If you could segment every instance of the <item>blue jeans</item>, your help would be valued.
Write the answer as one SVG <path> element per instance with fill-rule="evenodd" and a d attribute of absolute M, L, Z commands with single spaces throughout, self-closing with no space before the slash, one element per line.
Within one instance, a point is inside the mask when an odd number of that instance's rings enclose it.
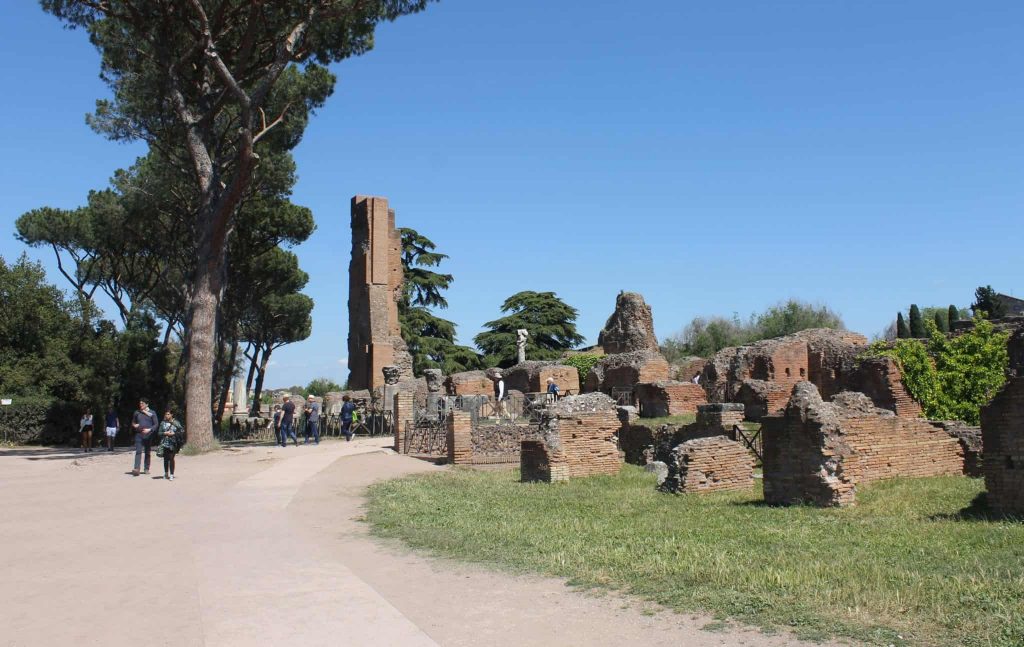
<path fill-rule="evenodd" d="M 311 420 L 306 422 L 305 438 L 305 442 L 308 443 L 311 435 L 313 436 L 316 444 L 320 443 L 319 442 L 319 427 L 318 420 Z"/>
<path fill-rule="evenodd" d="M 281 445 L 285 447 L 288 437 L 291 437 L 297 446 L 297 436 L 292 422 L 281 422 Z"/>
<path fill-rule="evenodd" d="M 144 468 L 147 472 L 150 468 L 151 462 L 151 451 L 152 441 L 156 434 L 155 431 L 150 431 L 149 435 L 144 438 L 141 432 L 135 433 L 135 447 L 134 470 L 139 471 L 143 453 L 145 457 L 144 464 Z"/>
<path fill-rule="evenodd" d="M 347 419 L 342 418 L 342 422 L 341 433 L 345 436 L 347 440 L 351 440 L 353 433 L 351 429 L 352 424 L 353 420 L 351 418 Z"/>

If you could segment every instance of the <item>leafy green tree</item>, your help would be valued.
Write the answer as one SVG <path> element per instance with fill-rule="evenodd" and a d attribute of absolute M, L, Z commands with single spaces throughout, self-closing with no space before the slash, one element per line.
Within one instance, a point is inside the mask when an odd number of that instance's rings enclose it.
<path fill-rule="evenodd" d="M 976 317 L 984 315 L 987 319 L 997 319 L 1006 316 L 1006 310 L 1005 305 L 998 297 L 998 293 L 990 286 L 979 286 L 975 292 L 975 302 L 970 306 Z"/>
<path fill-rule="evenodd" d="M 816 328 L 828 328 L 841 330 L 845 328 L 841 317 L 824 305 L 816 306 L 793 298 L 785 302 L 771 307 L 765 312 L 757 317 L 755 325 L 757 338 L 765 339 L 789 335 L 804 330 Z"/>
<path fill-rule="evenodd" d="M 674 352 L 681 356 L 690 356 L 709 357 L 724 348 L 741 345 L 751 340 L 753 336 L 752 330 L 740 322 L 739 318 L 735 316 L 731 319 L 723 317 L 696 317 L 684 328 L 682 332 L 666 340 L 666 344 L 671 344 L 678 347 Z"/>
<path fill-rule="evenodd" d="M 914 338 L 922 338 L 927 335 L 924 323 L 920 310 L 916 304 L 912 304 L 910 308 L 909 317 L 910 335 Z"/>
<path fill-rule="evenodd" d="M 897 316 L 897 339 L 907 339 L 911 337 L 910 329 L 905 320 L 902 312 L 899 312 Z"/>
<path fill-rule="evenodd" d="M 892 349 L 881 345 L 873 345 L 869 353 L 890 356 L 897 360 L 903 374 L 903 382 L 911 396 L 921 404 L 925 417 L 942 420 L 962 420 L 975 425 L 979 423 L 981 407 L 987 404 L 1004 383 L 1006 369 L 1009 363 L 1007 344 L 1009 333 L 998 333 L 990 322 L 980 319 L 973 328 L 958 336 L 949 337 L 937 329 L 931 321 L 926 322 L 928 340 L 912 339 L 900 339 Z"/>
<path fill-rule="evenodd" d="M 440 265 L 449 256 L 436 252 L 436 245 L 429 239 L 413 229 L 403 227 L 400 231 L 402 243 L 402 258 L 404 274 L 403 296 L 399 304 L 399 317 L 402 335 L 413 358 L 413 373 L 420 376 L 426 368 L 440 368 L 447 374 L 480 368 L 484 365 L 479 355 L 471 348 L 455 344 L 456 324 L 434 314 L 429 308 L 447 309 L 448 303 L 442 292 L 448 289 L 454 279 L 452 275 L 439 273 L 429 269 Z"/>
<path fill-rule="evenodd" d="M 303 395 L 307 397 L 310 395 L 321 397 L 325 396 L 328 392 L 335 392 L 343 390 L 341 385 L 326 377 L 319 377 L 310 381 L 303 391 Z"/>
<path fill-rule="evenodd" d="M 935 311 L 932 320 L 937 330 L 943 333 L 949 332 L 949 327 L 948 316 L 946 312 Z"/>
<path fill-rule="evenodd" d="M 474 339 L 477 346 L 498 366 L 507 367 L 514 365 L 517 359 L 516 334 L 517 329 L 526 329 L 529 333 L 526 349 L 528 359 L 547 360 L 560 358 L 563 352 L 579 345 L 585 340 L 576 330 L 575 321 L 578 315 L 577 310 L 566 304 L 552 292 L 523 291 L 511 296 L 502 303 L 501 310 L 508 315 L 485 324 L 488 330 L 477 335 Z"/>
<path fill-rule="evenodd" d="M 185 329 L 188 372 L 186 378 L 187 422 L 190 444 L 204 450 L 214 442 L 211 418 L 217 318 L 225 273 L 228 240 L 239 204 L 251 193 L 254 175 L 264 147 L 277 140 L 277 148 L 292 148 L 301 138 L 311 112 L 322 105 L 333 90 L 335 78 L 323 66 L 370 50 L 376 23 L 424 9 L 428 0 L 369 0 L 365 2 L 341 2 L 337 0 L 296 0 L 264 6 L 240 0 L 193 0 L 183 3 L 76 0 L 42 0 L 42 7 L 71 26 L 85 28 L 101 55 L 102 77 L 112 90 L 112 99 L 99 101 L 89 123 L 95 130 L 114 140 L 142 140 L 168 156 L 172 166 L 192 182 L 178 214 L 193 238 L 197 264 L 188 279 Z"/>

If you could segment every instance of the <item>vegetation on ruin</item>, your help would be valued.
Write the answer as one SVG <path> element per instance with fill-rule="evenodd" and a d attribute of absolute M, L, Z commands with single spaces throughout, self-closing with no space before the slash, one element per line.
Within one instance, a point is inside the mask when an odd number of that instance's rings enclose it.
<path fill-rule="evenodd" d="M 413 360 L 414 375 L 421 376 L 424 369 L 439 368 L 447 374 L 482 368 L 483 362 L 479 354 L 473 349 L 456 343 L 456 324 L 435 314 L 432 309 L 444 309 L 449 306 L 444 293 L 455 279 L 452 275 L 436 272 L 431 269 L 439 266 L 448 256 L 436 251 L 436 243 L 412 228 L 401 228 L 400 232 L 402 247 L 401 255 L 404 274 L 403 293 L 398 305 L 398 313 L 402 337 Z"/>
<path fill-rule="evenodd" d="M 989 285 L 987 286 L 979 286 L 975 292 L 975 300 L 970 307 L 976 316 L 987 318 L 998 318 L 1006 316 L 1006 309 L 1004 304 L 998 297 L 998 293 Z"/>
<path fill-rule="evenodd" d="M 843 509 L 765 507 L 759 486 L 749 492 L 673 496 L 656 492 L 654 477 L 628 464 L 618 476 L 581 479 L 559 484 L 521 484 L 515 471 L 476 471 L 465 469 L 386 482 L 372 487 L 367 518 L 376 533 L 440 555 L 566 578 L 574 585 L 622 590 L 678 611 L 702 611 L 767 628 L 787 627 L 804 637 L 846 636 L 873 644 L 1008 647 L 1024 643 L 1024 523 L 987 519 L 976 498 L 984 487 L 980 481 L 961 477 L 892 480 L 865 486 L 858 494 L 858 506 Z"/>
<path fill-rule="evenodd" d="M 486 361 L 492 366 L 509 367 L 517 362 L 516 333 L 517 329 L 526 329 L 529 333 L 526 348 L 527 359 L 536 360 L 552 360 L 561 358 L 564 352 L 581 344 L 585 340 L 577 331 L 575 323 L 579 311 L 564 302 L 553 292 L 524 291 L 512 295 L 503 302 L 501 310 L 507 316 L 485 323 L 486 331 L 479 334 L 473 339 L 477 346 L 484 351 Z"/>
<path fill-rule="evenodd" d="M 343 387 L 327 377 L 320 377 L 311 380 L 307 386 L 301 391 L 304 397 L 308 397 L 310 395 L 322 397 L 328 393 L 342 391 Z"/>
<path fill-rule="evenodd" d="M 949 332 L 954 322 L 971 318 L 970 310 L 953 305 L 947 307 L 937 306 L 931 306 L 917 309 L 921 328 L 920 334 L 913 334 L 910 327 L 907 323 L 907 318 L 903 312 L 898 312 L 895 324 L 890 326 L 881 336 L 887 339 L 906 339 L 918 337 L 922 338 L 928 336 L 928 331 L 923 322 L 928 321 L 932 323 L 942 332 Z M 916 305 L 911 305 L 909 312 L 912 316 Z"/>
<path fill-rule="evenodd" d="M 585 384 L 586 378 L 590 371 L 604 357 L 601 355 L 586 353 L 580 353 L 562 358 L 560 363 L 576 368 L 579 376 L 579 383 L 581 387 Z"/>
<path fill-rule="evenodd" d="M 795 299 L 790 299 L 769 308 L 762 313 L 753 313 L 745 323 L 735 313 L 732 318 L 719 317 L 696 317 L 680 332 L 664 340 L 661 346 L 662 353 L 670 362 L 690 356 L 709 357 L 724 348 L 738 346 L 761 340 L 792 334 L 803 330 L 817 328 L 846 329 L 840 316 L 825 305 L 816 305 Z"/>
<path fill-rule="evenodd" d="M 981 407 L 988 403 L 1004 383 L 1009 360 L 1007 346 L 1009 332 L 997 332 L 991 323 L 979 318 L 973 328 L 957 336 L 950 337 L 938 330 L 934 323 L 926 320 L 928 339 L 900 339 L 892 344 L 877 342 L 869 348 L 868 354 L 893 357 L 898 363 L 903 375 L 903 383 L 911 396 L 921 404 L 925 417 L 938 420 L 962 420 L 975 425 L 979 424 Z"/>

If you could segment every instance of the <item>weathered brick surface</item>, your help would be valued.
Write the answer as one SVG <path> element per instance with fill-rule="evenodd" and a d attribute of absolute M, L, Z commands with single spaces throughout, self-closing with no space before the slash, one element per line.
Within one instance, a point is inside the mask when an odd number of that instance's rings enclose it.
<path fill-rule="evenodd" d="M 467 371 L 453 374 L 447 377 L 444 382 L 445 391 L 449 396 L 470 395 L 480 395 L 493 396 L 493 381 L 488 377 L 484 371 Z"/>
<path fill-rule="evenodd" d="M 619 432 L 619 446 L 627 463 L 642 465 L 652 458 L 668 463 L 670 459 L 668 454 L 675 446 L 690 440 L 725 435 L 731 432 L 734 425 L 743 423 L 743 405 L 730 403 L 699 404 L 695 423 L 684 425 L 663 424 L 656 428 L 638 423 L 623 424 Z"/>
<path fill-rule="evenodd" d="M 1013 515 L 1024 515 L 1024 377 L 1010 377 L 1003 388 L 981 412 L 981 423 L 984 449 L 983 466 L 989 507 L 998 512 Z"/>
<path fill-rule="evenodd" d="M 394 427 L 395 449 L 396 453 L 409 453 L 404 445 L 405 433 L 408 424 L 412 424 L 414 417 L 414 405 L 415 393 L 406 391 L 408 392 L 400 392 L 395 394 L 393 404 L 394 410 Z"/>
<path fill-rule="evenodd" d="M 742 383 L 735 397 L 736 402 L 741 403 L 744 407 L 744 419 L 751 421 L 758 421 L 765 416 L 779 413 L 784 409 L 788 401 L 792 386 L 786 386 L 781 383 L 754 379 L 746 379 Z"/>
<path fill-rule="evenodd" d="M 744 446 L 723 436 L 717 436 L 690 440 L 678 445 L 671 451 L 667 477 L 660 488 L 673 493 L 704 492 L 751 489 L 754 482 L 754 457 Z"/>
<path fill-rule="evenodd" d="M 601 392 L 609 395 L 613 389 L 622 388 L 632 389 L 639 383 L 650 383 L 668 380 L 671 368 L 665 358 L 658 353 L 650 351 L 637 351 L 637 352 L 606 356 L 596 365 L 591 370 L 587 377 L 584 390 L 588 392 Z"/>
<path fill-rule="evenodd" d="M 823 506 L 847 505 L 854 503 L 857 485 L 875 480 L 902 476 L 925 476 L 963 474 L 964 465 L 963 451 L 958 441 L 939 428 L 921 419 L 897 417 L 893 412 L 875 407 L 868 397 L 859 393 L 841 393 L 830 403 L 825 403 L 812 383 L 802 382 L 795 387 L 790 401 L 783 415 L 762 418 L 762 430 L 764 445 L 764 481 L 765 501 L 776 504 L 807 503 Z"/>
<path fill-rule="evenodd" d="M 735 426 L 743 422 L 744 408 L 734 403 L 709 403 L 697 406 L 696 426 L 704 429 L 715 430 L 720 434 L 724 434 Z"/>
<path fill-rule="evenodd" d="M 547 392 L 547 378 L 553 378 L 558 386 L 561 394 L 580 394 L 579 373 L 576 368 L 555 362 L 539 361 L 527 361 L 504 370 L 503 375 L 509 389 L 513 389 L 526 393 L 536 393 Z"/>
<path fill-rule="evenodd" d="M 398 366 L 403 378 L 412 378 L 412 359 L 402 338 L 398 318 L 398 303 L 403 282 L 400 233 L 395 229 L 395 216 L 386 198 L 378 197 L 354 196 L 351 201 L 352 251 L 349 273 L 349 336 L 348 340 L 349 386 L 353 390 L 378 388 L 384 385 L 383 366 Z"/>
<path fill-rule="evenodd" d="M 464 464 L 472 462 L 473 453 L 472 448 L 472 416 L 469 412 L 455 411 L 448 416 L 447 423 L 447 439 L 448 461 L 453 464 Z"/>
<path fill-rule="evenodd" d="M 617 433 L 621 425 L 613 400 L 598 394 L 566 398 L 547 408 L 542 422 L 521 442 L 521 473 L 523 481 L 538 480 L 555 481 L 601 474 L 615 474 L 621 469 L 622 460 L 617 444 Z"/>
<path fill-rule="evenodd" d="M 598 344 L 608 355 L 640 351 L 659 352 L 659 346 L 654 332 L 652 311 L 639 293 L 621 292 L 617 296 L 615 310 L 598 335 Z"/>
<path fill-rule="evenodd" d="M 866 394 L 879 407 L 892 411 L 899 416 L 918 418 L 924 414 L 921 406 L 908 393 L 902 382 L 902 374 L 895 360 L 888 357 L 863 358 L 857 365 L 848 382 L 848 388 Z"/>
<path fill-rule="evenodd" d="M 650 383 L 639 383 L 634 387 L 635 397 L 639 403 L 642 417 L 651 418 L 689 414 L 695 413 L 698 405 L 706 403 L 706 396 L 703 389 L 699 386 L 690 382 L 667 381 Z"/>

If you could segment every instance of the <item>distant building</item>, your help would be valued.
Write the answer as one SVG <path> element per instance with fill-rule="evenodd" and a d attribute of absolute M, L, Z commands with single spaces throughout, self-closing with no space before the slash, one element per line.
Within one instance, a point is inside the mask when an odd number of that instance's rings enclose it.
<path fill-rule="evenodd" d="M 1024 300 L 999 293 L 995 295 L 1005 309 L 1005 316 L 1024 316 Z"/>

